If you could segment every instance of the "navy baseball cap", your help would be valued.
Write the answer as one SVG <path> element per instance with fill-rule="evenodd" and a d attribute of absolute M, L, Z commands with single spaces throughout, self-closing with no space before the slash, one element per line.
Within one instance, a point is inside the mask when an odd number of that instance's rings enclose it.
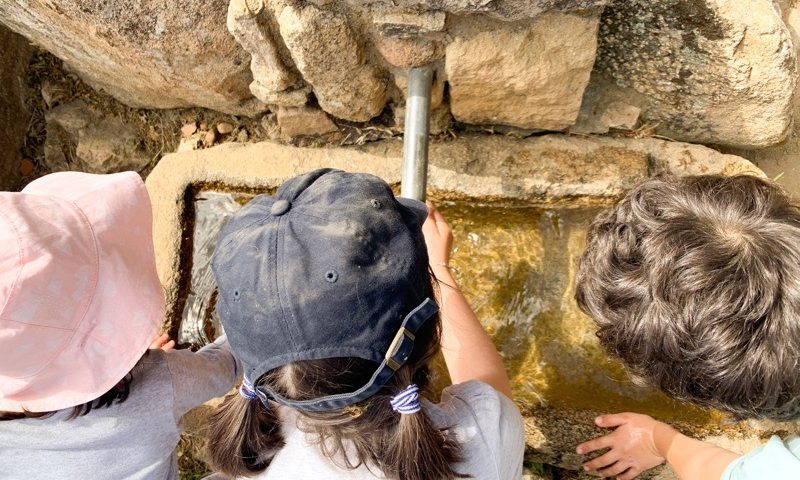
<path fill-rule="evenodd" d="M 420 227 L 427 216 L 427 205 L 415 200 L 396 198 L 385 181 L 371 175 L 323 168 L 285 181 L 274 196 L 258 195 L 231 218 L 222 231 L 211 265 L 218 285 L 217 311 L 233 351 L 243 364 L 245 377 L 275 402 L 303 411 L 330 411 L 357 403 L 373 396 L 412 355 L 416 331 L 439 311 L 436 303 L 428 297 L 427 254 Z M 302 401 L 284 398 L 267 387 L 258 385 L 259 377 L 273 369 L 296 361 L 356 357 L 376 362 L 376 370 L 367 384 L 353 392 Z"/>

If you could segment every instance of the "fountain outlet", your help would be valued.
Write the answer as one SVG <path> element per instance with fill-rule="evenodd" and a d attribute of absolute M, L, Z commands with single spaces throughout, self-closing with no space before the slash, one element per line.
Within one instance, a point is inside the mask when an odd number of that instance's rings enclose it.
<path fill-rule="evenodd" d="M 429 66 L 410 69 L 408 77 L 408 93 L 406 101 L 402 180 L 401 185 L 401 196 L 408 198 L 424 201 L 426 196 L 428 161 L 428 152 L 431 88 L 433 80 L 433 68 Z"/>

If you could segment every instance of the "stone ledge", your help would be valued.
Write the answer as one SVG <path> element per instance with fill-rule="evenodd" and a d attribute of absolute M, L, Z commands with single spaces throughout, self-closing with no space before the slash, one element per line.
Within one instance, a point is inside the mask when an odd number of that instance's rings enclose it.
<path fill-rule="evenodd" d="M 550 135 L 525 139 L 484 135 L 460 137 L 456 140 L 431 144 L 429 180 L 430 191 L 440 198 L 465 198 L 484 203 L 500 202 L 528 205 L 590 206 L 613 201 L 638 182 L 657 174 L 764 174 L 751 163 L 737 156 L 725 155 L 705 147 L 650 139 L 623 139 Z M 330 167 L 372 173 L 395 185 L 400 181 L 403 142 L 393 139 L 369 144 L 359 148 L 297 148 L 273 143 L 227 144 L 209 149 L 166 155 L 148 177 L 147 184 L 154 210 L 154 235 L 158 271 L 167 293 L 168 315 L 167 324 L 178 317 L 185 280 L 181 271 L 191 236 L 186 229 L 190 222 L 193 194 L 205 188 L 263 192 L 272 190 L 290 176 L 321 167 Z M 525 411 L 527 447 L 529 459 L 569 469 L 579 469 L 583 459 L 572 453 L 577 444 L 601 433 L 591 422 L 597 412 L 537 404 L 519 398 Z M 685 432 L 742 452 L 756 445 L 772 431 L 792 431 L 790 425 L 750 424 L 725 424 L 719 414 L 706 412 L 682 427 Z M 673 479 L 668 469 L 661 469 L 648 478 Z M 687 417 L 676 409 L 674 418 Z M 663 410 L 664 420 L 673 412 Z"/>
<path fill-rule="evenodd" d="M 574 137 L 563 135 L 548 135 L 524 139 L 496 136 L 465 136 L 452 141 L 431 144 L 430 152 L 429 189 L 447 196 L 541 204 L 610 201 L 650 175 L 665 173 L 679 175 L 712 173 L 727 174 L 745 173 L 764 175 L 752 163 L 740 157 L 722 154 L 706 147 L 651 139 L 617 139 L 602 137 Z M 299 148 L 267 142 L 245 145 L 231 143 L 208 149 L 166 155 L 146 179 L 154 211 L 154 237 L 158 272 L 166 291 L 169 318 L 172 314 L 178 297 L 187 192 L 198 185 L 264 191 L 299 173 L 323 167 L 366 172 L 379 176 L 391 184 L 398 184 L 401 176 L 402 141 L 388 140 L 369 144 L 360 148 Z"/>

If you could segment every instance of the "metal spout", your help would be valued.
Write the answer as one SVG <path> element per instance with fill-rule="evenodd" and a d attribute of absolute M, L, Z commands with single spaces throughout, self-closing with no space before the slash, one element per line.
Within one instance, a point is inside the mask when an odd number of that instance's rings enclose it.
<path fill-rule="evenodd" d="M 426 196 L 428 161 L 428 145 L 431 90 L 433 79 L 433 68 L 428 66 L 410 69 L 408 79 L 408 92 L 406 103 L 404 143 L 404 158 L 401 189 L 401 196 L 418 200 L 424 201 Z"/>

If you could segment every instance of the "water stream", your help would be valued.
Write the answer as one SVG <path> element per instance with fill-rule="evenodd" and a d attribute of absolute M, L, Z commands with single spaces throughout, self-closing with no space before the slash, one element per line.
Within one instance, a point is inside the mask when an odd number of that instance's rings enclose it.
<path fill-rule="evenodd" d="M 485 327 L 492 336 L 504 359 L 514 386 L 516 400 L 524 410 L 544 406 L 566 409 L 610 411 L 630 410 L 643 411 L 663 418 L 704 424 L 712 420 L 705 411 L 676 403 L 657 393 L 631 385 L 622 367 L 607 356 L 597 342 L 591 320 L 580 312 L 574 300 L 574 273 L 585 242 L 586 229 L 599 207 L 563 207 L 517 206 L 438 199 L 437 204 L 454 229 L 455 247 L 452 263 L 459 283 Z M 191 285 L 181 323 L 179 341 L 199 345 L 206 343 L 218 333 L 219 325 L 213 313 L 214 287 L 208 263 L 222 225 L 250 197 L 244 194 L 201 192 L 195 202 L 193 255 L 191 265 Z"/>

